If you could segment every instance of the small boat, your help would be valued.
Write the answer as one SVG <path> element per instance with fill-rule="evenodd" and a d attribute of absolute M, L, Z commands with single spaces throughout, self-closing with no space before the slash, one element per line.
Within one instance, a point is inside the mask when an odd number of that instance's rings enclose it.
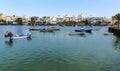
<path fill-rule="evenodd" d="M 29 30 L 32 30 L 37 31 L 41 29 L 39 28 L 29 28 Z"/>
<path fill-rule="evenodd" d="M 84 32 L 85 31 L 84 28 L 78 28 L 80 29 L 75 29 L 75 32 Z"/>
<path fill-rule="evenodd" d="M 80 29 L 76 29 L 75 32 L 91 32 L 93 30 L 90 28 L 78 28 Z"/>
<path fill-rule="evenodd" d="M 92 29 L 85 29 L 85 32 L 89 32 L 88 33 L 92 31 Z"/>
<path fill-rule="evenodd" d="M 48 29 L 42 28 L 44 29 L 40 29 L 40 32 L 54 32 L 54 30 L 52 29 Z"/>
<path fill-rule="evenodd" d="M 99 28 L 97 28 L 92 30 L 96 31 L 99 31 L 101 29 Z"/>
<path fill-rule="evenodd" d="M 83 32 L 71 32 L 67 34 L 71 35 L 85 35 L 85 33 Z"/>
<path fill-rule="evenodd" d="M 93 31 L 99 31 L 101 29 L 99 28 L 95 27 L 94 26 Z"/>
<path fill-rule="evenodd" d="M 104 35 L 113 35 L 113 33 L 104 33 Z"/>
<path fill-rule="evenodd" d="M 60 28 L 56 26 L 52 26 L 48 28 L 53 30 L 57 31 L 61 29 Z"/>
<path fill-rule="evenodd" d="M 12 37 L 13 40 L 20 39 L 22 39 L 31 38 L 31 34 L 29 32 L 28 34 L 24 34 L 16 35 Z"/>

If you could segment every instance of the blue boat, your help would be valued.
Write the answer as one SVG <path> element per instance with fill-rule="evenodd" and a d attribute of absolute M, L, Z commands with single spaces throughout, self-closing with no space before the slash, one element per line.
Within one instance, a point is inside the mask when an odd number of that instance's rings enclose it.
<path fill-rule="evenodd" d="M 92 28 L 78 28 L 80 29 L 75 29 L 75 32 L 92 32 Z"/>
<path fill-rule="evenodd" d="M 84 32 L 86 30 L 83 28 L 78 28 L 80 29 L 75 29 L 75 32 Z"/>
<path fill-rule="evenodd" d="M 22 39 L 31 38 L 31 34 L 27 33 L 29 34 L 24 34 L 16 35 L 12 37 L 13 40 L 20 39 Z"/>
<path fill-rule="evenodd" d="M 9 38 L 13 40 L 20 39 L 31 38 L 31 33 L 23 34 L 22 34 L 16 35 L 18 34 L 14 35 L 11 33 L 13 32 L 6 32 L 5 37 L 11 37 Z"/>
<path fill-rule="evenodd" d="M 52 29 L 46 28 L 42 28 L 44 29 L 40 29 L 40 32 L 54 32 L 54 30 Z"/>
<path fill-rule="evenodd" d="M 85 29 L 85 32 L 89 32 L 88 33 L 93 31 L 91 30 L 93 29 L 88 28 L 90 29 Z"/>

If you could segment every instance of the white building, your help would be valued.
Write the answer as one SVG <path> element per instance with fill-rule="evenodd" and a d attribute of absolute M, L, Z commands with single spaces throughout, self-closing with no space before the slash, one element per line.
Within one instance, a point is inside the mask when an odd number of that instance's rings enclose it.
<path fill-rule="evenodd" d="M 76 22 L 80 22 L 84 20 L 84 18 L 83 14 L 81 14 L 77 16 L 77 18 Z"/>
<path fill-rule="evenodd" d="M 31 19 L 27 16 L 25 15 L 23 16 L 22 17 L 22 21 L 24 24 L 28 24 L 28 23 L 30 20 Z"/>
<path fill-rule="evenodd" d="M 112 22 L 112 18 L 104 17 L 103 18 L 104 22 Z"/>
<path fill-rule="evenodd" d="M 50 23 L 53 24 L 57 24 L 57 20 L 56 17 L 51 17 L 50 19 Z"/>
<path fill-rule="evenodd" d="M 93 24 L 97 24 L 99 22 L 103 22 L 103 20 L 104 22 L 103 17 L 87 17 L 89 18 L 85 18 L 87 19 L 89 23 Z"/>
<path fill-rule="evenodd" d="M 59 22 L 63 22 L 64 21 L 64 17 L 59 15 L 58 15 L 56 19 L 57 23 Z"/>
<path fill-rule="evenodd" d="M 76 21 L 76 17 L 74 15 L 70 15 L 66 14 L 64 17 L 64 21 L 68 22 L 71 21 Z"/>
<path fill-rule="evenodd" d="M 5 15 L 2 13 L 0 13 L 0 20 L 5 20 Z"/>

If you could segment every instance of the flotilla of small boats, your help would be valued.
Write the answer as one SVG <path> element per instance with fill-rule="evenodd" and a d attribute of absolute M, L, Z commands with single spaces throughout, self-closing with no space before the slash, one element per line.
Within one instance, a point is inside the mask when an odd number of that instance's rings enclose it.
<path fill-rule="evenodd" d="M 32 27 L 34 28 L 29 28 L 29 30 L 34 31 L 47 32 L 51 32 L 60 30 L 61 29 L 57 26 L 52 26 L 48 27 L 38 28 Z"/>
<path fill-rule="evenodd" d="M 85 35 L 85 33 L 91 33 L 93 29 L 94 30 L 98 30 L 97 31 L 101 29 L 99 28 L 95 28 L 91 27 L 93 28 L 89 27 L 79 27 L 79 28 L 74 30 L 73 32 L 69 32 L 68 35 Z M 13 35 L 12 32 L 7 32 L 5 35 L 5 37 L 10 37 L 10 42 L 13 40 L 20 39 L 24 39 L 31 38 L 31 34 L 29 33 L 25 34 Z M 34 30 L 42 32 L 53 32 L 61 29 L 57 26 L 49 26 L 51 27 L 47 27 L 39 28 L 37 27 L 29 28 L 29 30 L 33 30 L 34 32 Z M 113 35 L 113 33 L 104 33 L 104 35 Z"/>

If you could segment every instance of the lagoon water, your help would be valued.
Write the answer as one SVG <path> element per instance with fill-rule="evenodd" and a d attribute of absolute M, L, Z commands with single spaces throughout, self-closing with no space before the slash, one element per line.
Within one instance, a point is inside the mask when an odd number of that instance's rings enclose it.
<path fill-rule="evenodd" d="M 85 36 L 74 35 L 68 35 L 69 32 L 74 30 L 76 27 L 61 27 L 61 30 L 53 33 L 44 33 L 37 31 L 29 31 L 28 28 L 32 27 L 30 26 L 0 26 L 0 71 L 120 71 L 120 38 L 112 35 L 103 35 L 104 32 L 107 32 L 107 27 L 100 27 L 100 30 L 98 31 L 92 31 L 92 33 L 86 33 Z M 17 34 L 30 32 L 32 35 L 32 39 L 28 40 L 26 39 L 16 40 L 11 44 L 5 43 L 6 40 L 8 40 L 8 38 L 5 38 L 4 35 L 6 31 L 12 31 L 12 32 Z M 39 26 L 38 26 L 36 27 L 41 27 Z"/>

